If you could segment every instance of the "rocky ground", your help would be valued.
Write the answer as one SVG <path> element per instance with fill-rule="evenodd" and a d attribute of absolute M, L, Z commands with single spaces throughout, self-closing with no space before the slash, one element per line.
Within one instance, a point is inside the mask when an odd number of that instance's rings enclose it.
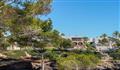
<path fill-rule="evenodd" d="M 112 56 L 111 58 L 107 53 L 104 53 L 102 58 L 100 62 L 100 64 L 98 64 L 96 69 L 100 70 L 98 69 L 105 70 L 120 70 L 120 60 L 116 61 L 118 60 L 113 60 Z"/>
<path fill-rule="evenodd" d="M 30 61 L 19 60 L 15 59 L 12 59 L 8 58 L 10 59 L 6 58 L 8 59 L 4 58 L 0 58 L 0 70 L 32 70 L 32 65 Z"/>
<path fill-rule="evenodd" d="M 0 55 L 0 70 L 41 70 L 44 63 L 44 67 L 45 69 L 43 70 L 58 70 L 57 67 L 57 65 L 55 61 L 51 61 L 47 59 L 41 60 L 40 59 L 36 57 L 32 57 L 26 53 L 26 57 L 20 58 L 22 59 L 17 59 L 7 58 L 5 55 L 1 54 Z M 119 60 L 117 61 L 113 60 L 109 55 L 104 53 L 101 61 L 94 70 L 120 70 L 120 61 Z"/>
<path fill-rule="evenodd" d="M 4 58 L 0 58 L 0 70 L 40 70 L 42 67 L 42 60 L 40 60 L 36 58 L 31 58 L 17 59 Z M 45 61 L 44 59 L 44 66 L 45 70 L 57 70 L 55 66 L 55 62 L 54 61 L 50 61 L 46 59 Z"/>

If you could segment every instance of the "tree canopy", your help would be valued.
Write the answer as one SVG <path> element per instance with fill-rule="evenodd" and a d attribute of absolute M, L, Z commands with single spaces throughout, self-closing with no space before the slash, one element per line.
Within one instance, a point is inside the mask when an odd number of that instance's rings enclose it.
<path fill-rule="evenodd" d="M 59 33 L 57 31 L 53 30 L 52 21 L 49 17 L 47 20 L 42 20 L 39 18 L 43 15 L 46 15 L 50 13 L 51 11 L 51 6 L 52 0 L 1 0 L 0 3 L 0 30 L 1 28 L 0 32 L 0 36 L 1 38 L 3 34 L 1 34 L 6 32 L 9 31 L 10 35 L 8 38 L 9 39 L 8 42 L 12 44 L 12 43 L 16 41 L 17 42 L 21 45 L 23 46 L 28 45 L 32 45 L 32 43 L 35 43 L 35 45 L 41 44 L 41 45 L 46 43 L 50 41 L 51 41 L 51 39 L 53 40 L 52 36 L 54 36 L 54 39 L 56 34 L 56 38 L 59 38 Z"/>

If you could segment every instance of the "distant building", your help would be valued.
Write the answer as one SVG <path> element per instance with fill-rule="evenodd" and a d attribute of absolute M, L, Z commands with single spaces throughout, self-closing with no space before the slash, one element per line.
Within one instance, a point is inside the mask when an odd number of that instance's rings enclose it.
<path fill-rule="evenodd" d="M 74 49 L 75 48 L 77 48 L 82 49 L 87 47 L 84 45 L 84 39 L 80 37 L 71 37 L 71 41 L 72 41 Z"/>

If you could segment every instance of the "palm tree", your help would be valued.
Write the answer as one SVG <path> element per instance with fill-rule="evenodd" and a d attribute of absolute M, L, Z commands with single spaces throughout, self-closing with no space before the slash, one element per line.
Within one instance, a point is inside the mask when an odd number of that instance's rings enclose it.
<path fill-rule="evenodd" d="M 115 31 L 114 33 L 113 31 L 113 37 L 117 39 L 119 38 L 119 33 L 120 35 L 119 31 Z"/>
<path fill-rule="evenodd" d="M 100 37 L 103 39 L 99 40 L 100 43 L 104 45 L 107 44 L 108 44 L 109 40 L 107 37 L 108 37 L 107 34 L 103 33 L 105 34 L 102 34 Z"/>
<path fill-rule="evenodd" d="M 100 37 L 104 39 L 107 37 L 107 33 L 106 35 L 105 33 L 100 36 Z"/>

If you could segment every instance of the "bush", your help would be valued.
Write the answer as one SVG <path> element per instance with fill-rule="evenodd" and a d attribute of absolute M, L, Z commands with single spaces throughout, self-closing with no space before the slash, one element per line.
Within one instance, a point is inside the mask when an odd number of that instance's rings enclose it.
<path fill-rule="evenodd" d="M 94 68 L 96 66 L 99 61 L 99 58 L 94 55 L 90 54 L 81 54 L 69 53 L 67 57 L 59 57 L 57 60 L 58 65 L 60 70 L 63 69 L 61 70 L 67 69 L 68 70 L 72 70 L 76 68 L 78 66 L 79 69 L 81 69 Z"/>
<path fill-rule="evenodd" d="M 112 57 L 113 57 L 114 60 L 120 60 L 120 49 L 117 50 L 109 52 L 107 53 Z"/>

